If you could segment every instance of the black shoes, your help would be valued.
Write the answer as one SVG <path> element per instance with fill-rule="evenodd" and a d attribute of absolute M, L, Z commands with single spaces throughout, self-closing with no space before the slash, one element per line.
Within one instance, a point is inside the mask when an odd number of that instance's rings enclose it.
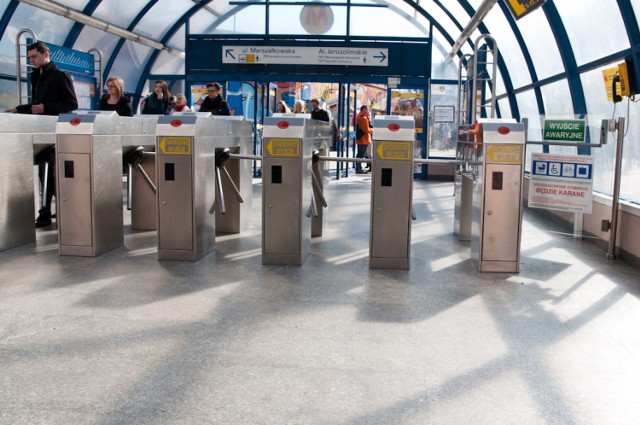
<path fill-rule="evenodd" d="M 43 208 L 39 210 L 39 215 L 36 220 L 35 225 L 36 228 L 40 228 L 48 226 L 52 224 L 52 215 L 50 211 Z"/>

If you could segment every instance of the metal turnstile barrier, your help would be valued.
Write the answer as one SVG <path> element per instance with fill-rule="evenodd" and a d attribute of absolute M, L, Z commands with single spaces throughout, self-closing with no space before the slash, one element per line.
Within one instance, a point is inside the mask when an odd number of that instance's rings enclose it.
<path fill-rule="evenodd" d="M 34 155 L 55 145 L 55 130 L 57 117 L 0 113 L 0 136 L 2 140 L 2 151 L 0 155 L 0 198 L 4 204 L 0 212 L 0 251 L 6 250 L 34 242 L 36 238 L 34 223 L 35 200 L 34 191 L 34 170 L 33 165 Z"/>
<path fill-rule="evenodd" d="M 476 151 L 481 164 L 472 166 L 474 171 L 472 223 L 471 228 L 471 259 L 479 272 L 519 272 L 521 231 L 522 227 L 522 197 L 523 185 L 525 134 L 523 124 L 505 120 L 480 120 L 477 127 L 476 140 Z"/>
<path fill-rule="evenodd" d="M 411 223 L 413 214 L 412 207 L 412 189 L 415 129 L 415 122 L 412 117 L 392 116 L 376 116 L 373 121 L 373 156 L 372 171 L 369 268 L 409 269 L 410 263 Z"/>
<path fill-rule="evenodd" d="M 317 178 L 323 173 L 319 158 L 322 153 L 327 153 L 331 132 L 330 123 L 289 115 L 266 117 L 263 128 L 263 199 L 262 222 L 262 264 L 302 265 L 310 253 L 310 245 L 313 227 L 315 237 L 322 234 L 322 205 L 326 205 L 322 192 L 322 178 Z"/>
<path fill-rule="evenodd" d="M 220 198 L 216 199 L 216 150 L 236 146 L 250 134 L 250 123 L 230 117 L 210 117 L 198 115 L 184 115 L 179 117 L 169 116 L 158 117 L 156 132 L 156 154 L 158 234 L 158 260 L 171 260 L 194 261 L 211 252 L 215 244 L 216 220 L 215 210 L 219 208 Z"/>
<path fill-rule="evenodd" d="M 458 240 L 467 242 L 471 240 L 471 230 L 473 195 L 473 184 L 474 176 L 469 164 L 478 162 L 476 149 L 475 138 L 476 130 L 475 126 L 464 125 L 458 128 L 458 135 L 456 149 L 456 160 L 461 161 L 456 166 L 456 172 L 454 176 L 454 195 L 455 199 L 454 216 L 454 226 L 453 233 L 457 236 Z"/>
<path fill-rule="evenodd" d="M 119 117 L 115 113 L 109 114 L 83 115 L 65 114 L 59 116 L 56 129 L 56 161 L 57 213 L 60 255 L 89 256 L 96 256 L 113 249 L 123 246 L 122 177 L 122 159 L 121 134 L 127 132 L 131 122 L 125 117 Z"/>

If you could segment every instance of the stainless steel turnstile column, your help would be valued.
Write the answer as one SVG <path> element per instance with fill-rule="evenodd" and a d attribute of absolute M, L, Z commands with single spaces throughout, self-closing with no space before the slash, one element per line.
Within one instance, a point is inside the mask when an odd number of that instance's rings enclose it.
<path fill-rule="evenodd" d="M 373 122 L 373 157 L 372 172 L 369 268 L 409 269 L 412 210 L 412 192 L 415 122 L 412 117 L 388 116 L 376 116 Z"/>
<path fill-rule="evenodd" d="M 316 203 L 316 197 L 313 193 L 312 184 L 312 165 L 314 151 L 325 151 L 330 137 L 330 128 L 329 123 L 297 117 L 292 115 L 265 118 L 263 130 L 263 201 L 262 224 L 262 264 L 302 265 L 310 253 L 311 231 L 311 217 L 320 217 L 322 205 Z"/>
<path fill-rule="evenodd" d="M 475 165 L 474 178 L 471 247 L 471 259 L 479 272 L 519 272 L 520 246 L 522 222 L 522 197 L 525 135 L 523 124 L 510 121 L 492 120 L 488 122 L 480 122 L 477 151 L 481 156 L 482 165 Z"/>
<path fill-rule="evenodd" d="M 194 116 L 183 116 L 179 117 L 161 116 L 158 120 L 156 131 L 156 153 L 158 232 L 158 260 L 171 260 L 194 261 L 211 252 L 215 244 L 215 215 L 211 209 L 215 198 L 215 149 L 214 140 L 215 128 L 213 119 Z"/>
<path fill-rule="evenodd" d="M 55 145 L 55 129 L 57 117 L 0 113 L 0 136 L 2 149 L 0 153 L 0 201 L 3 205 L 0 209 L 0 251 L 35 242 L 36 236 L 34 224 L 35 220 L 34 191 L 34 170 L 33 165 L 34 151 L 41 147 Z"/>
<path fill-rule="evenodd" d="M 474 178 L 470 163 L 477 163 L 477 156 L 474 142 L 476 131 L 475 126 L 464 125 L 459 127 L 456 148 L 456 159 L 465 163 L 457 165 L 456 173 L 454 177 L 454 195 L 455 199 L 454 214 L 454 228 L 453 232 L 460 241 L 471 241 L 471 235 L 472 208 L 473 200 L 473 182 Z"/>
<path fill-rule="evenodd" d="M 59 117 L 56 130 L 57 134 L 56 155 L 57 213 L 60 255 L 95 256 L 123 245 L 122 177 L 122 168 L 121 137 L 117 135 L 122 129 L 121 125 L 128 125 L 126 118 L 113 115 L 84 115 L 64 114 Z"/>

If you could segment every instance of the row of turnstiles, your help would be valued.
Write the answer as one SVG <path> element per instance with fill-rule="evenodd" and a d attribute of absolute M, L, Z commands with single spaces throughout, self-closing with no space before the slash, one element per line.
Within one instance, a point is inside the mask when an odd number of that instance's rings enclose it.
<path fill-rule="evenodd" d="M 0 168 L 5 177 L 0 184 L 0 195 L 5 209 L 0 214 L 0 251 L 36 241 L 33 220 L 35 206 L 33 159 L 42 151 L 55 145 L 56 205 L 59 255 L 96 256 L 124 245 L 123 218 L 123 163 L 127 170 L 127 205 L 131 210 L 132 229 L 158 230 L 158 260 L 195 261 L 214 250 L 216 233 L 239 233 L 249 226 L 252 207 L 251 160 L 262 160 L 262 264 L 302 265 L 310 253 L 311 238 L 323 235 L 323 209 L 327 204 L 323 191 L 328 175 L 330 128 L 328 123 L 312 120 L 308 116 L 280 115 L 266 118 L 262 130 L 262 156 L 251 155 L 253 140 L 251 123 L 234 117 L 215 117 L 208 114 L 120 117 L 113 113 L 64 114 L 58 117 L 0 114 L 0 134 L 1 140 Z M 374 140 L 371 159 L 372 167 L 369 267 L 408 269 L 410 256 L 415 128 L 413 119 L 395 116 L 378 116 L 373 120 Z M 516 185 L 503 183 L 501 175 L 493 173 L 492 190 L 501 191 L 508 186 L 508 197 L 521 190 L 522 169 L 513 172 L 521 181 Z M 501 128 L 511 128 L 511 137 L 495 143 L 519 145 L 517 124 L 503 124 Z M 517 223 L 518 254 L 512 270 L 502 264 L 492 271 L 518 271 L 520 227 Z M 496 238 L 491 234 L 484 243 L 495 248 Z M 498 165 L 505 166 L 504 158 L 514 156 L 502 155 Z M 521 209 L 516 209 L 517 222 L 521 222 Z M 501 152 L 513 152 L 503 147 Z"/>

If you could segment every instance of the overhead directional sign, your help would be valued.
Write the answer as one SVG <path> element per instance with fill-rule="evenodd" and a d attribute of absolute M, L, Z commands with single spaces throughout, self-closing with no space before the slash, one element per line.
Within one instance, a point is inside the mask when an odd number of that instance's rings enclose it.
<path fill-rule="evenodd" d="M 269 64 L 324 65 L 367 66 L 388 67 L 388 48 L 320 47 L 272 46 L 222 46 L 222 59 L 225 64 Z"/>

